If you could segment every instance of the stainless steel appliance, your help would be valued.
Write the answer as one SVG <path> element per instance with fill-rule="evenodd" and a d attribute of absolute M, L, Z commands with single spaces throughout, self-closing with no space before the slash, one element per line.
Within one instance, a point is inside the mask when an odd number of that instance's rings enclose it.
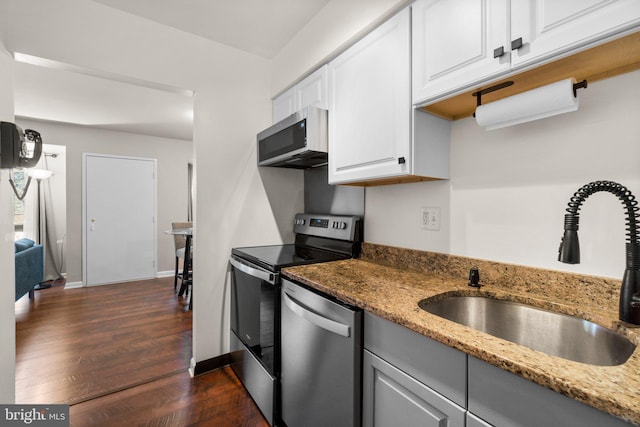
<path fill-rule="evenodd" d="M 331 300 L 311 290 L 298 285 L 287 279 L 283 279 L 281 297 L 281 341 L 282 349 L 281 372 L 282 396 L 282 419 L 285 426 L 292 427 L 331 426 L 360 426 L 361 418 L 362 311 L 339 302 Z"/>
<path fill-rule="evenodd" d="M 327 152 L 328 142 L 327 111 L 314 107 L 307 107 L 260 132 L 257 136 L 257 146 L 258 166 L 276 166 L 302 169 L 326 165 L 328 157 Z"/>
<path fill-rule="evenodd" d="M 304 214 L 297 214 L 294 219 L 295 244 L 233 248 L 231 255 L 231 331 L 230 340 L 232 367 L 270 424 L 280 425 L 280 392 L 279 381 L 281 356 L 280 335 L 280 270 L 285 267 L 346 259 L 359 255 L 362 238 L 362 222 L 359 216 L 347 216 Z"/>

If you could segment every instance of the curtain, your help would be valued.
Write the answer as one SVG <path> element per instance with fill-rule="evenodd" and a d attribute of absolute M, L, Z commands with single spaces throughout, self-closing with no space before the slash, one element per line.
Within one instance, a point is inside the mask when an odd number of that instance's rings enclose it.
<path fill-rule="evenodd" d="M 55 177 L 55 175 L 50 178 L 42 181 L 41 184 L 42 219 L 41 223 L 42 229 L 42 241 L 44 242 L 45 256 L 45 281 L 62 279 L 63 255 L 63 246 L 58 244 L 55 216 L 55 212 L 52 197 L 51 182 Z M 49 169 L 48 160 L 48 156 L 43 153 L 43 165 L 45 169 Z"/>
<path fill-rule="evenodd" d="M 24 237 L 28 238 L 34 241 L 37 241 L 37 181 L 33 178 L 30 186 L 23 200 L 24 204 L 24 222 L 23 231 Z"/>
<path fill-rule="evenodd" d="M 24 200 L 24 226 L 23 231 L 24 237 L 29 238 L 44 245 L 44 281 L 62 279 L 63 260 L 63 246 L 58 241 L 55 218 L 55 212 L 52 197 L 51 182 L 56 178 L 55 173 L 52 177 L 39 181 L 33 179 Z M 49 169 L 48 160 L 48 156 L 43 153 L 42 157 L 36 168 L 43 169 Z M 38 193 L 40 193 L 40 212 L 43 219 L 39 222 L 38 201 Z"/>

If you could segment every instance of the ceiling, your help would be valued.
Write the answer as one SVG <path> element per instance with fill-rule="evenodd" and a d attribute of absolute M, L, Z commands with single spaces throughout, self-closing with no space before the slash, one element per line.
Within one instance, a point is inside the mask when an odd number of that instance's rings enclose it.
<path fill-rule="evenodd" d="M 96 2 L 193 34 L 254 54 L 268 58 L 273 58 L 288 42 L 297 33 L 330 1 L 328 0 L 159 0 L 93 0 Z"/>
<path fill-rule="evenodd" d="M 193 92 L 124 77 L 93 72 L 69 65 L 17 53 L 15 69 L 15 116 L 156 136 L 192 141 L 193 103 Z M 104 0 L 91 0 L 116 9 L 266 58 L 273 58 L 288 42 L 303 27 L 327 4 L 328 0 Z"/>
<path fill-rule="evenodd" d="M 16 61 L 14 91 L 16 116 L 78 125 L 182 140 L 192 141 L 193 105 L 193 97 L 184 93 L 178 93 L 137 84 L 81 73 L 63 68 L 37 65 Z"/>

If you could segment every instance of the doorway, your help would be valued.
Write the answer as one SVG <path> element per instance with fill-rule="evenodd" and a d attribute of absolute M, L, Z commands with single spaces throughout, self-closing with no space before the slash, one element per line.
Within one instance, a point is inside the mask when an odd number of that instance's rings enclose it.
<path fill-rule="evenodd" d="M 125 157 L 83 153 L 83 160 L 83 283 L 88 286 L 148 279 L 155 277 L 156 273 L 156 159 Z"/>
<path fill-rule="evenodd" d="M 67 398 L 75 400 L 85 398 L 83 393 L 91 387 L 103 373 L 84 375 L 85 363 L 74 365 L 73 360 L 91 361 L 111 365 L 115 353 L 122 356 L 123 366 L 129 364 L 124 359 L 131 358 L 127 371 L 136 371 L 136 381 L 143 381 L 154 376 L 138 366 L 149 359 L 130 352 L 127 357 L 122 349 L 133 349 L 129 344 L 116 345 L 110 334 L 119 338 L 132 338 L 131 330 L 121 331 L 101 321 L 104 342 L 93 345 L 88 342 L 93 333 L 70 328 L 71 317 L 86 312 L 96 313 L 92 303 L 73 299 L 77 295 L 100 293 L 99 305 L 120 304 L 120 311 L 145 320 L 148 316 L 122 306 L 124 302 L 143 301 L 146 305 L 150 301 L 139 295 L 158 281 L 161 285 L 165 302 L 163 313 L 182 312 L 182 300 L 175 297 L 172 277 L 175 254 L 172 237 L 163 234 L 173 220 L 183 220 L 186 215 L 187 198 L 184 189 L 187 185 L 184 169 L 176 167 L 190 161 L 192 152 L 193 92 L 126 76 L 83 68 L 50 60 L 38 62 L 38 58 L 15 54 L 15 110 L 21 121 L 28 121 L 31 127 L 41 132 L 46 141 L 55 141 L 67 147 L 67 216 L 61 218 L 68 227 L 64 236 L 65 262 L 68 279 L 65 288 L 56 286 L 36 294 L 35 301 L 24 299 L 16 304 L 16 327 L 21 328 L 25 318 L 34 319 L 43 315 L 44 306 L 61 308 L 61 318 L 67 317 L 67 323 L 60 328 L 72 335 L 75 343 L 94 351 L 78 360 L 78 353 L 71 352 L 67 371 L 59 372 L 61 365 L 51 362 L 53 358 L 28 366 L 19 366 L 17 383 L 22 369 L 37 383 L 36 371 L 41 378 L 61 374 L 59 385 L 73 379 L 78 387 Z M 154 249 L 156 267 L 151 276 L 159 279 L 77 289 L 86 284 L 84 260 L 83 187 L 83 153 L 102 153 L 114 156 L 145 157 L 157 158 L 157 191 L 154 195 L 157 206 L 154 226 L 156 243 Z M 41 333 L 38 338 L 29 335 L 24 342 L 50 341 L 51 325 L 47 323 L 46 315 L 42 323 L 24 323 L 34 334 Z M 192 346 L 190 339 L 191 321 L 183 321 L 189 340 L 180 342 L 176 349 L 177 356 L 189 366 Z M 157 342 L 155 338 L 148 339 L 136 334 L 136 345 L 147 349 L 149 354 L 159 354 L 150 347 Z M 124 289 L 126 300 L 108 293 L 111 287 Z M 122 372 L 117 387 L 128 386 L 130 375 Z M 117 247 L 131 247 L 133 243 L 121 235 Z M 30 357 L 25 348 L 17 346 L 17 358 Z M 111 353 L 103 344 L 107 341 L 115 345 Z M 57 292 L 62 298 L 56 302 L 51 301 Z M 154 330 L 159 334 L 164 326 L 155 325 Z M 94 318 L 87 322 L 77 321 L 77 325 L 95 322 Z M 167 365 L 153 362 L 159 367 Z"/>

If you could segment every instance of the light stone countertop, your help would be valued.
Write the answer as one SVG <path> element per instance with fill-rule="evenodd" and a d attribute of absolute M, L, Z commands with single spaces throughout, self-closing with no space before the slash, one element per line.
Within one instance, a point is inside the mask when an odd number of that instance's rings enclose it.
<path fill-rule="evenodd" d="M 580 317 L 621 333 L 637 345 L 640 344 L 640 328 L 622 324 L 618 319 L 619 280 L 580 275 L 501 263 L 365 243 L 359 259 L 290 267 L 283 270 L 284 275 L 341 300 L 408 328 L 536 383 L 630 422 L 640 425 L 640 348 L 636 349 L 627 362 L 617 366 L 598 366 L 574 362 L 533 350 L 464 326 L 429 313 L 418 307 L 418 302 L 425 298 L 438 298 L 448 295 L 482 295 L 519 302 L 550 310 Z M 468 272 L 471 267 L 479 267 L 481 289 L 468 287 Z"/>

